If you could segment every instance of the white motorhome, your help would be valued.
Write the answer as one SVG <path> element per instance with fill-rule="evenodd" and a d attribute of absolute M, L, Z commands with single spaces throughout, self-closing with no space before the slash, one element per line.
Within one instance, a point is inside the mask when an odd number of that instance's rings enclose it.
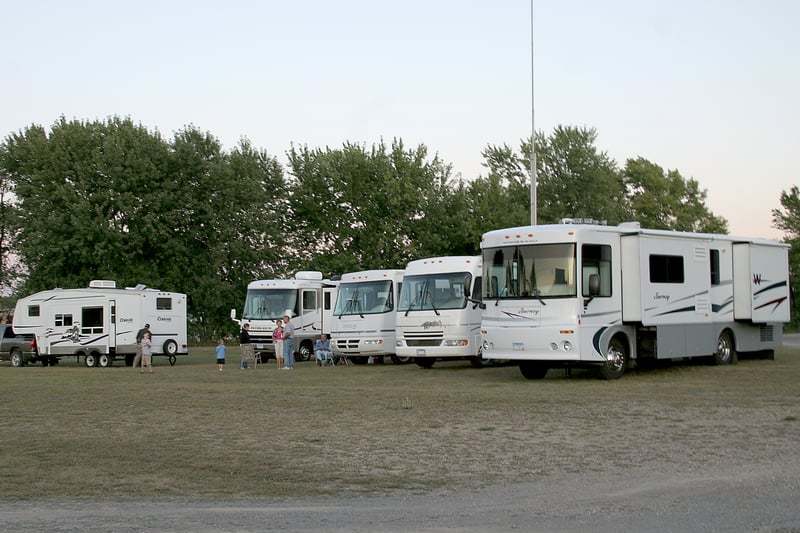
<path fill-rule="evenodd" d="M 439 359 L 469 358 L 473 366 L 482 366 L 480 337 L 481 311 L 479 306 L 481 295 L 481 256 L 450 256 L 423 259 L 412 261 L 407 266 L 397 309 L 396 324 L 396 354 L 400 357 L 414 357 L 416 364 L 424 368 L 429 368 Z"/>
<path fill-rule="evenodd" d="M 389 356 L 397 364 L 410 362 L 410 358 L 402 359 L 395 354 L 395 326 L 396 306 L 404 274 L 404 270 L 369 270 L 343 274 L 340 280 L 331 329 L 331 346 L 334 353 L 345 356 L 357 363 L 367 362 L 369 358 Z"/>
<path fill-rule="evenodd" d="M 141 285 L 131 288 L 116 288 L 116 282 L 109 280 L 94 280 L 85 288 L 63 289 L 58 288 L 39 292 L 21 299 L 16 304 L 13 327 L 16 333 L 34 333 L 40 361 L 45 365 L 56 363 L 61 356 L 82 357 L 86 366 L 108 367 L 119 357 L 123 357 L 127 365 L 131 365 L 136 353 L 136 333 L 148 323 L 152 334 L 153 354 L 167 356 L 171 365 L 175 363 L 177 355 L 188 354 L 187 329 L 186 294 L 162 291 Z"/>
<path fill-rule="evenodd" d="M 542 379 L 550 368 L 577 365 L 597 365 L 603 378 L 616 379 L 636 360 L 708 356 L 716 365 L 735 362 L 737 352 L 770 352 L 782 343 L 782 323 L 790 319 L 788 246 L 774 241 L 720 235 L 641 229 L 638 223 L 624 223 L 617 226 L 565 223 L 487 231 L 482 238 L 484 288 L 483 293 L 483 357 L 518 360 L 522 374 L 529 379 Z"/>
<path fill-rule="evenodd" d="M 295 348 L 298 360 L 309 360 L 313 354 L 314 342 L 323 332 L 330 335 L 330 329 L 338 282 L 324 279 L 322 273 L 317 271 L 301 271 L 296 273 L 294 279 L 257 280 L 249 283 L 241 319 L 236 319 L 236 309 L 231 310 L 231 318 L 241 327 L 246 323 L 250 324 L 250 336 L 256 353 L 263 361 L 275 356 L 273 340 L 273 333 L 278 319 L 282 319 L 287 310 L 291 313 L 291 321 L 295 328 Z"/>

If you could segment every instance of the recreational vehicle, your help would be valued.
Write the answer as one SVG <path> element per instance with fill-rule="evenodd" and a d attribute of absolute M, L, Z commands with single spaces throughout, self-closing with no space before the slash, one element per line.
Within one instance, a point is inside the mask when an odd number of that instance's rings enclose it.
<path fill-rule="evenodd" d="M 635 361 L 707 356 L 715 365 L 735 362 L 738 352 L 767 352 L 782 343 L 782 324 L 790 319 L 788 246 L 769 240 L 706 234 L 642 229 L 637 222 L 610 226 L 582 222 L 512 228 L 486 232 L 482 237 L 484 289 L 482 330 L 483 357 L 518 360 L 522 374 L 529 379 L 542 379 L 550 368 L 596 364 L 603 379 L 616 379 Z"/>
<path fill-rule="evenodd" d="M 429 368 L 439 359 L 469 358 L 473 366 L 482 366 L 480 337 L 481 311 L 479 304 L 481 296 L 481 256 L 452 256 L 423 259 L 410 262 L 407 266 L 397 309 L 396 324 L 396 353 L 398 357 L 413 357 L 420 367 Z"/>
<path fill-rule="evenodd" d="M 241 327 L 246 323 L 250 324 L 250 335 L 256 355 L 263 361 L 274 356 L 273 332 L 276 326 L 276 321 L 289 312 L 295 329 L 297 360 L 309 360 L 313 354 L 314 343 L 321 333 L 330 334 L 331 320 L 338 282 L 324 279 L 320 271 L 301 271 L 296 273 L 294 279 L 259 280 L 249 283 L 241 319 L 237 319 L 236 310 L 231 310 L 231 318 Z"/>
<path fill-rule="evenodd" d="M 343 274 L 339 284 L 338 293 L 331 326 L 332 350 L 338 355 L 344 356 L 356 363 L 366 362 L 371 358 L 389 356 L 397 364 L 411 362 L 410 358 L 401 359 L 395 353 L 395 309 L 403 279 L 404 270 L 370 270 Z"/>
<path fill-rule="evenodd" d="M 42 291 L 18 300 L 15 310 L 13 328 L 16 333 L 34 334 L 40 361 L 45 365 L 57 363 L 60 357 L 74 356 L 88 367 L 108 367 L 118 358 L 124 358 L 127 365 L 131 365 L 137 351 L 136 334 L 146 323 L 151 325 L 153 354 L 168 356 L 170 364 L 176 363 L 176 356 L 188 354 L 186 308 L 186 294 L 162 291 L 139 285 L 133 288 L 116 288 L 116 282 L 108 280 L 93 280 L 88 288 L 60 289 Z"/>

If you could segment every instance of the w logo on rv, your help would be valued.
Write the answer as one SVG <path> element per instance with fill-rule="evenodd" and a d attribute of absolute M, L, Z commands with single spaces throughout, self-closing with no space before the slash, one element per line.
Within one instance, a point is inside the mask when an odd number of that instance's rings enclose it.
<path fill-rule="evenodd" d="M 762 274 L 753 274 L 753 284 L 756 285 L 760 285 L 762 280 L 761 275 Z"/>

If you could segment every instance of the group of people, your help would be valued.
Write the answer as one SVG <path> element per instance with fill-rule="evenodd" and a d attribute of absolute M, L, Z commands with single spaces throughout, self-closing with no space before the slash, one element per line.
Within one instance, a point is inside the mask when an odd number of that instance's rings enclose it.
<path fill-rule="evenodd" d="M 287 311 L 283 318 L 276 320 L 276 326 L 273 332 L 273 340 L 278 369 L 289 370 L 294 369 L 295 329 L 291 321 L 291 314 Z M 239 341 L 242 357 L 240 365 L 240 369 L 247 369 L 255 364 L 255 355 L 249 332 L 251 326 L 246 322 L 241 328 Z M 328 363 L 333 363 L 333 357 L 330 347 L 330 341 L 324 332 L 316 342 L 315 349 L 317 364 L 323 366 Z M 216 349 L 217 364 L 219 371 L 223 371 L 226 355 L 226 347 L 223 339 L 219 339 Z"/>
<path fill-rule="evenodd" d="M 282 319 L 276 320 L 276 327 L 273 332 L 273 339 L 278 369 L 289 370 L 294 369 L 295 329 L 290 319 L 290 313 L 287 311 Z M 250 325 L 246 322 L 242 327 L 239 340 L 242 357 L 240 368 L 246 369 L 255 363 L 255 355 L 249 332 Z M 225 350 L 224 341 L 219 339 L 217 349 L 217 361 L 220 372 L 223 368 L 225 359 Z"/>

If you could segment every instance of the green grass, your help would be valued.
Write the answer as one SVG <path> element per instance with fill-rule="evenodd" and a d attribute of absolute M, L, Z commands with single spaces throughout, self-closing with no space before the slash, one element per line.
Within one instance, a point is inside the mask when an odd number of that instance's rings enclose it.
<path fill-rule="evenodd" d="M 430 370 L 391 364 L 320 368 L 306 361 L 292 371 L 277 371 L 274 361 L 255 370 L 239 371 L 237 349 L 232 347 L 224 373 L 217 370 L 212 347 L 199 347 L 172 366 L 159 357 L 152 376 L 127 367 L 86 368 L 68 360 L 55 367 L 0 365 L 0 443 L 0 482 L 6 498 L 252 498 L 430 489 L 457 484 L 468 485 L 531 478 L 573 468 L 603 469 L 629 463 L 641 454 L 661 453 L 665 434 L 706 435 L 699 445 L 719 447 L 709 435 L 740 435 L 797 437 L 797 386 L 800 368 L 796 352 L 780 351 L 774 361 L 744 361 L 729 367 L 678 365 L 628 375 L 609 383 L 580 372 L 567 379 L 562 371 L 552 371 L 544 381 L 525 381 L 515 366 L 474 369 L 465 361 L 439 362 Z M 634 457 L 609 457 L 604 448 L 607 437 L 640 432 Z M 743 408 L 756 415 L 729 432 L 725 420 L 737 418 Z M 754 456 L 770 452 L 759 447 Z"/>

